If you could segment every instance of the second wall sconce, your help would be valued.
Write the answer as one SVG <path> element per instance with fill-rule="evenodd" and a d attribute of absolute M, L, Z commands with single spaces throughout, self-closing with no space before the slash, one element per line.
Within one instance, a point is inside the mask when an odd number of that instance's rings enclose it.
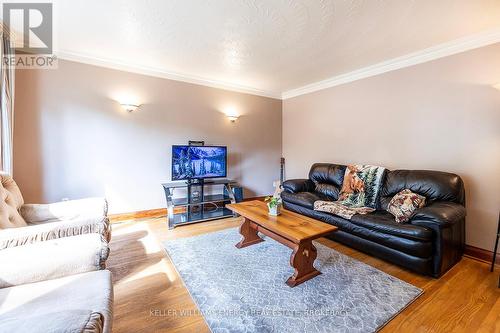
<path fill-rule="evenodd" d="M 122 103 L 121 105 L 124 110 L 128 112 L 133 112 L 137 110 L 140 106 L 141 105 L 131 104 L 124 104 Z"/>
<path fill-rule="evenodd" d="M 240 116 L 236 109 L 232 106 L 229 106 L 223 111 L 228 119 L 232 122 L 234 123 L 239 117 Z"/>
<path fill-rule="evenodd" d="M 240 116 L 234 115 L 227 115 L 227 117 L 231 122 L 235 122 L 239 117 Z"/>

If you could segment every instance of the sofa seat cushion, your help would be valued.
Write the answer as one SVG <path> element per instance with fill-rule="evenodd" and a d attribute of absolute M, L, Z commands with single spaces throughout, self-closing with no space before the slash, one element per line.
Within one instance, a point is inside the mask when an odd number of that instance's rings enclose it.
<path fill-rule="evenodd" d="M 16 324 L 16 320 L 22 319 L 30 322 L 30 325 L 24 325 L 24 330 L 16 330 L 28 333 L 35 332 L 111 332 L 113 292 L 110 271 L 103 270 L 68 276 L 63 278 L 0 289 L 0 332 L 12 332 L 11 328 Z M 77 325 L 79 329 L 74 329 Z"/>
<path fill-rule="evenodd" d="M 368 229 L 374 230 L 404 238 L 425 241 L 431 241 L 433 236 L 432 232 L 429 228 L 408 224 L 400 224 L 396 222 L 393 215 L 385 211 L 378 211 L 364 215 L 356 214 L 351 218 L 351 222 L 360 226 L 362 226 Z"/>
<path fill-rule="evenodd" d="M 319 193 L 315 192 L 307 192 L 291 193 L 286 191 L 281 193 L 281 197 L 283 201 L 285 201 L 311 209 L 314 209 L 314 202 L 320 200 L 326 200 L 327 198 L 323 195 Z"/>
<path fill-rule="evenodd" d="M 63 277 L 69 275 L 103 269 L 109 254 L 109 249 L 108 245 L 101 235 L 95 233 L 61 238 L 20 246 L 13 247 L 0 250 L 0 288 L 12 287 L 12 286 L 53 279 Z"/>
<path fill-rule="evenodd" d="M 0 319 L 0 329 L 4 332 L 13 332 L 42 333 L 50 332 L 57 333 L 75 332 L 90 333 L 99 333 L 103 332 L 103 328 L 102 315 L 88 310 L 65 310 L 58 312 L 47 312 L 43 314 L 27 314 L 21 317 L 15 318 L 9 318 L 5 320 Z"/>
<path fill-rule="evenodd" d="M 433 254 L 432 240 L 422 240 L 414 238 L 405 238 L 400 235 L 395 235 L 388 233 L 389 228 L 378 227 L 378 229 L 373 227 L 376 223 L 362 225 L 362 224 L 353 223 L 353 220 L 347 220 L 338 216 L 329 213 L 317 211 L 285 201 L 285 208 L 336 226 L 341 230 L 359 237 L 379 244 L 388 248 L 396 250 L 410 255 L 415 257 L 424 258 L 430 258 Z M 364 215 L 364 217 L 376 215 L 389 215 L 389 217 L 384 216 L 384 220 L 390 218 L 395 225 L 400 226 L 393 219 L 392 215 L 386 212 L 378 212 Z M 359 218 L 358 213 L 352 218 Z M 424 230 L 428 230 L 424 227 L 420 228 Z"/>

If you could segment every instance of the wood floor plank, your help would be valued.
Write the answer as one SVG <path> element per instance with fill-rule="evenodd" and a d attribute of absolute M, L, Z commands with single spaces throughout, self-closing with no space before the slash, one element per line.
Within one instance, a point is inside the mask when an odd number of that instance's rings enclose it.
<path fill-rule="evenodd" d="M 184 226 L 169 231 L 164 218 L 154 218 L 130 221 L 114 224 L 110 246 L 111 252 L 107 265 L 113 275 L 115 295 L 113 332 L 164 332 L 187 333 L 195 332 L 208 333 L 209 329 L 162 245 L 165 240 L 193 236 L 239 226 L 241 218 L 234 218 Z M 425 293 L 405 309 L 382 329 L 382 332 L 491 332 L 500 333 L 500 290 L 497 286 L 499 273 L 489 273 L 488 264 L 465 257 L 461 262 L 439 279 L 419 275 L 328 239 L 319 239 L 320 243 L 423 289 Z"/>

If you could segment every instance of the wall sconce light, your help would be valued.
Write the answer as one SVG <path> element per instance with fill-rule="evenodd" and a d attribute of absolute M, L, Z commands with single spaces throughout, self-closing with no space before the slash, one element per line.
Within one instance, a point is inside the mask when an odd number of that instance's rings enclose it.
<path fill-rule="evenodd" d="M 124 110 L 128 112 L 133 112 L 137 110 L 140 106 L 141 105 L 131 104 L 124 104 L 122 103 L 121 105 Z"/>
<path fill-rule="evenodd" d="M 228 107 L 223 111 L 228 119 L 233 123 L 238 119 L 240 115 L 239 114 L 234 107 Z"/>
<path fill-rule="evenodd" d="M 500 83 L 496 83 L 498 84 L 493 85 L 493 89 L 494 88 L 498 90 L 500 90 Z"/>
<path fill-rule="evenodd" d="M 239 117 L 240 116 L 234 115 L 227 115 L 227 117 L 230 121 L 234 123 Z"/>

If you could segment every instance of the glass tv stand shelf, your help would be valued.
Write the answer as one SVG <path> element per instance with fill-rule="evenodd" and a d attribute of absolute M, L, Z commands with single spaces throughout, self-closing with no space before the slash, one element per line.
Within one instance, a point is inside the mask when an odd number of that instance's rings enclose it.
<path fill-rule="evenodd" d="M 215 179 L 196 182 L 171 182 L 162 184 L 165 193 L 167 204 L 167 218 L 169 230 L 180 225 L 207 221 L 236 216 L 233 212 L 225 208 L 226 203 L 236 203 L 232 187 L 236 182 L 232 180 L 224 179 Z M 180 192 L 180 196 L 174 196 L 174 192 Z"/>

